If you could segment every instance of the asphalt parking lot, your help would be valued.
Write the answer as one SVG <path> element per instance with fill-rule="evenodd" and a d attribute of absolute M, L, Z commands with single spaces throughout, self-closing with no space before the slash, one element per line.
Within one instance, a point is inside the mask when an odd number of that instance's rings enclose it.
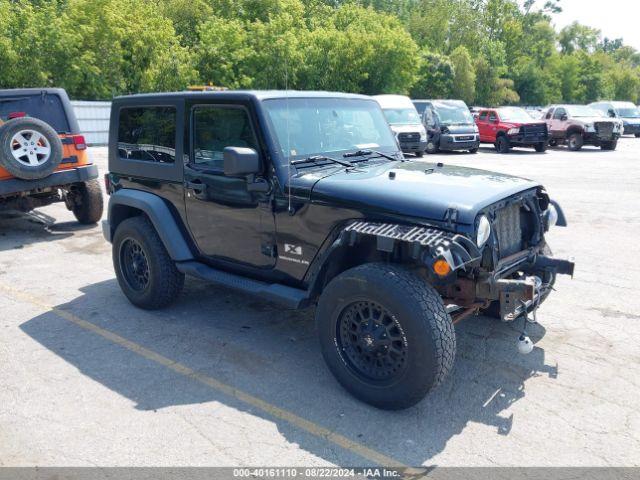
<path fill-rule="evenodd" d="M 557 291 L 539 311 L 540 325 L 530 331 L 537 348 L 526 357 L 516 352 L 518 327 L 475 316 L 457 325 L 458 347 L 456 366 L 446 383 L 415 407 L 401 412 L 380 411 L 356 401 L 340 387 L 324 365 L 315 336 L 312 310 L 296 312 L 190 279 L 178 303 L 164 311 L 151 313 L 133 308 L 121 293 L 114 277 L 109 246 L 103 239 L 99 227 L 80 227 L 61 203 L 28 214 L 0 213 L 0 466 L 170 466 L 193 465 L 258 466 L 363 465 L 386 464 L 458 466 L 640 466 L 640 296 L 636 295 L 640 270 L 640 139 L 624 138 L 616 152 L 551 150 L 542 155 L 523 150 L 502 156 L 485 147 L 477 155 L 441 154 L 424 160 L 474 166 L 541 180 L 567 213 L 569 228 L 554 230 L 548 237 L 556 255 L 576 258 L 576 278 L 559 278 Z M 106 149 L 93 148 L 91 154 L 105 172 Z"/>

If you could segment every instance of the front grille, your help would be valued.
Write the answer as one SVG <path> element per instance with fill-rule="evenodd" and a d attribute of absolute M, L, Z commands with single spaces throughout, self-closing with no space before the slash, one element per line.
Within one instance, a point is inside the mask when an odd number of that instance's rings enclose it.
<path fill-rule="evenodd" d="M 497 211 L 495 225 L 499 246 L 500 258 L 504 258 L 523 250 L 523 235 L 521 223 L 521 206 L 518 204 L 512 204 Z"/>
<path fill-rule="evenodd" d="M 604 138 L 609 138 L 612 136 L 614 127 L 613 123 L 609 122 L 595 122 L 595 129 L 598 136 Z"/>
<path fill-rule="evenodd" d="M 420 133 L 416 132 L 405 132 L 398 134 L 398 137 L 399 141 L 404 142 L 420 141 Z"/>
<path fill-rule="evenodd" d="M 546 137 L 547 133 L 547 128 L 546 124 L 531 124 L 529 125 L 525 125 L 521 127 L 521 133 L 528 137 L 537 137 L 541 138 Z"/>

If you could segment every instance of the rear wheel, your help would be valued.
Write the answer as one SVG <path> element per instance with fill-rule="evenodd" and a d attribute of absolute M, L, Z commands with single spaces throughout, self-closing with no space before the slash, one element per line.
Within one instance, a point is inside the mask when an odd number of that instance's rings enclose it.
<path fill-rule="evenodd" d="M 545 152 L 547 148 L 547 144 L 544 142 L 542 142 L 535 145 L 535 151 L 539 153 L 541 153 Z"/>
<path fill-rule="evenodd" d="M 330 370 L 343 387 L 357 398 L 379 408 L 393 410 L 407 408 L 417 403 L 433 388 L 442 382 L 452 368 L 455 356 L 455 334 L 452 322 L 437 292 L 421 278 L 398 266 L 389 264 L 367 264 L 345 271 L 330 282 L 321 296 L 316 312 L 322 354 Z"/>
<path fill-rule="evenodd" d="M 568 136 L 567 143 L 569 150 L 573 151 L 577 151 L 581 150 L 584 144 L 584 136 L 580 133 L 573 133 Z"/>
<path fill-rule="evenodd" d="M 103 197 L 99 182 L 95 178 L 86 182 L 79 184 L 75 192 L 72 193 L 73 197 L 73 203 L 72 210 L 77 220 L 82 224 L 95 224 L 101 219 L 103 212 Z"/>
<path fill-rule="evenodd" d="M 495 148 L 499 153 L 504 154 L 509 153 L 511 147 L 508 138 L 503 135 L 500 135 L 496 140 Z"/>
<path fill-rule="evenodd" d="M 146 309 L 157 309 L 168 305 L 176 299 L 184 285 L 184 274 L 179 272 L 166 250 L 155 229 L 147 217 L 142 216 L 125 219 L 117 228 L 114 234 L 112 256 L 117 279 L 124 294 L 134 305 Z"/>

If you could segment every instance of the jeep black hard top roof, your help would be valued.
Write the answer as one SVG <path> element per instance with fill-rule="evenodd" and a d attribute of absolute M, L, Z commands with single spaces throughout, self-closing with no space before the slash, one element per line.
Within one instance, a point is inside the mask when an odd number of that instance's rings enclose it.
<path fill-rule="evenodd" d="M 171 98 L 196 98 L 209 97 L 233 99 L 241 99 L 254 98 L 260 101 L 271 99 L 300 98 L 328 98 L 359 99 L 374 100 L 365 95 L 336 92 L 314 91 L 305 91 L 263 90 L 230 90 L 228 91 L 188 91 L 138 94 L 115 97 L 115 100 L 132 99 L 148 99 Z"/>

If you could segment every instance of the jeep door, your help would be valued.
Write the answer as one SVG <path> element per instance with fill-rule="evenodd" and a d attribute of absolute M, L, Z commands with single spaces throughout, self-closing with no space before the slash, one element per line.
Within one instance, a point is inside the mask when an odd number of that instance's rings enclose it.
<path fill-rule="evenodd" d="M 274 266 L 275 224 L 268 191 L 249 190 L 249 182 L 253 185 L 266 169 L 264 153 L 260 148 L 254 121 L 250 113 L 250 105 L 236 104 L 192 104 L 190 108 L 190 151 L 189 160 L 184 169 L 186 210 L 189 229 L 200 254 L 208 260 L 239 263 L 249 267 L 266 268 Z M 224 174 L 223 152 L 226 147 L 245 147 L 257 150 L 262 160 L 263 171 L 254 178 L 247 176 L 230 177 Z"/>

